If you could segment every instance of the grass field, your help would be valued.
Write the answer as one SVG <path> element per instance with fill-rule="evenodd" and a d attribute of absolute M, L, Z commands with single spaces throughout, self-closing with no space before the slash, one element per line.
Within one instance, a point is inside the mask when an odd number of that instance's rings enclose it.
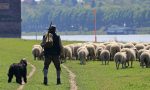
<path fill-rule="evenodd" d="M 62 81 L 62 85 L 58 86 L 56 84 L 56 74 L 55 69 L 53 64 L 51 64 L 49 71 L 48 77 L 49 79 L 49 86 L 45 86 L 42 84 L 43 80 L 43 75 L 42 71 L 43 67 L 43 61 L 34 61 L 32 55 L 31 51 L 34 44 L 39 44 L 40 42 L 41 41 L 36 41 L 16 39 L 7 39 L 1 38 L 0 41 L 0 90 L 16 90 L 18 87 L 20 85 L 15 83 L 15 79 L 14 77 L 12 83 L 8 84 L 7 82 L 8 76 L 7 78 L 7 74 L 10 64 L 14 63 L 19 62 L 21 58 L 25 58 L 24 57 L 28 59 L 28 61 L 34 65 L 35 65 L 36 69 L 36 71 L 32 78 L 29 79 L 27 84 L 25 85 L 24 90 L 69 90 L 70 86 L 69 85 L 68 75 L 66 71 L 62 68 L 62 74 L 61 72 Z M 31 66 L 28 65 L 28 75 L 31 70 Z M 64 44 L 71 43 L 69 42 L 64 42 Z"/>
<path fill-rule="evenodd" d="M 100 61 L 90 61 L 86 63 L 88 64 L 81 66 L 79 63 L 79 61 L 73 61 L 69 62 L 68 60 L 68 62 L 64 64 L 69 68 L 76 74 L 77 78 L 77 83 L 79 90 L 150 90 L 150 75 L 149 68 L 144 68 L 144 69 L 139 66 L 139 62 L 134 61 L 134 66 L 133 68 L 123 69 L 116 70 L 115 64 L 114 62 L 110 62 L 110 64 L 105 66 L 106 65 L 102 65 Z"/>
<path fill-rule="evenodd" d="M 133 66 L 135 66 L 133 68 L 123 69 L 116 70 L 114 62 L 110 62 L 110 65 L 104 66 L 106 65 L 100 65 L 102 64 L 98 61 L 90 61 L 85 65 L 81 65 L 80 66 L 79 61 L 67 61 L 64 65 L 68 66 L 70 70 L 76 74 L 76 79 L 78 87 L 79 90 L 150 90 L 150 75 L 149 68 L 142 68 L 140 67 L 138 62 L 135 61 Z M 0 39 L 0 86 L 0 90 L 16 90 L 18 87 L 20 85 L 15 83 L 15 78 L 13 78 L 13 82 L 8 84 L 7 81 L 8 77 L 7 76 L 7 72 L 10 65 L 14 62 L 19 62 L 20 59 L 24 57 L 28 59 L 28 61 L 34 65 L 35 65 L 36 69 L 35 74 L 29 79 L 27 84 L 25 85 L 24 90 L 69 90 L 70 86 L 69 82 L 69 78 L 68 74 L 64 68 L 62 68 L 62 74 L 61 72 L 62 81 L 62 85 L 56 85 L 56 74 L 55 69 L 53 64 L 50 65 L 48 76 L 49 81 L 49 85 L 45 86 L 42 84 L 43 80 L 43 75 L 42 71 L 43 67 L 43 61 L 34 61 L 31 53 L 32 45 L 41 43 L 39 42 L 41 41 L 24 40 L 18 39 Z M 62 43 L 65 45 L 71 43 L 76 43 L 74 42 L 66 42 L 66 41 Z M 31 68 L 28 64 L 28 74 L 31 70 Z"/>

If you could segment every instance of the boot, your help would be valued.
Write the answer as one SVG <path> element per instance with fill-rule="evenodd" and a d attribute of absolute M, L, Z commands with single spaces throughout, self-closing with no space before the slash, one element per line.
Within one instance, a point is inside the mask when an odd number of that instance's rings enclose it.
<path fill-rule="evenodd" d="M 43 69 L 44 77 L 44 81 L 43 82 L 46 86 L 48 82 L 47 73 L 48 75 L 48 70 L 47 69 Z"/>
<path fill-rule="evenodd" d="M 44 83 L 43 81 L 44 85 L 47 85 L 48 82 L 47 77 L 44 77 Z"/>
<path fill-rule="evenodd" d="M 57 78 L 57 85 L 61 84 L 61 82 L 60 78 Z"/>

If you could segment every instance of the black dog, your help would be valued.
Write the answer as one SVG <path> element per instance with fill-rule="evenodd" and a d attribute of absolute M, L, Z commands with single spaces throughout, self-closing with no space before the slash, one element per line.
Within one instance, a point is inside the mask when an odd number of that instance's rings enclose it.
<path fill-rule="evenodd" d="M 14 74 L 16 78 L 16 82 L 20 84 L 22 84 L 22 77 L 25 83 L 27 83 L 27 63 L 26 59 L 20 59 L 22 60 L 18 63 L 13 63 L 10 67 L 8 73 L 8 82 L 9 84 L 12 80 Z"/>

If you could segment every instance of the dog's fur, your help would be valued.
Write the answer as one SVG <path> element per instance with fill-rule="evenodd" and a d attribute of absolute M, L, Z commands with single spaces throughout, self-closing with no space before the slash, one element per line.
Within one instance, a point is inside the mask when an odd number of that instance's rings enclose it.
<path fill-rule="evenodd" d="M 22 77 L 25 83 L 27 83 L 27 62 L 25 58 L 24 59 L 20 59 L 22 60 L 18 63 L 15 63 L 11 64 L 8 72 L 8 82 L 9 84 L 12 80 L 14 74 L 16 78 L 16 82 L 20 84 L 22 84 Z"/>

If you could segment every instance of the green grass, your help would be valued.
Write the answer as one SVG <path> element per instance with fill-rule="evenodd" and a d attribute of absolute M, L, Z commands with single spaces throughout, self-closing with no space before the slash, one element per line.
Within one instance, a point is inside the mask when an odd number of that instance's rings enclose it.
<path fill-rule="evenodd" d="M 8 80 L 7 74 L 10 64 L 15 63 L 20 61 L 20 59 L 25 57 L 31 63 L 36 66 L 36 71 L 32 78 L 29 79 L 27 84 L 25 85 L 24 90 L 69 90 L 70 86 L 69 85 L 68 74 L 62 67 L 62 74 L 61 72 L 62 81 L 62 85 L 58 86 L 57 84 L 56 86 L 56 72 L 53 63 L 50 66 L 48 76 L 49 82 L 49 86 L 45 86 L 42 84 L 43 80 L 43 75 L 42 71 L 43 67 L 43 61 L 34 61 L 33 58 L 31 51 L 34 44 L 38 44 L 41 42 L 39 41 L 24 40 L 18 39 L 7 39 L 1 38 L 0 41 L 1 45 L 0 43 L 0 90 L 16 90 L 18 88 L 19 84 L 15 83 L 15 77 L 13 78 L 12 83 L 7 83 L 7 78 Z M 29 65 L 27 66 L 28 70 L 28 75 L 31 70 L 31 66 Z M 67 43 L 69 43 L 68 41 Z"/>
<path fill-rule="evenodd" d="M 116 70 L 114 62 L 110 62 L 110 65 L 104 66 L 106 65 L 102 65 L 100 61 L 90 61 L 85 65 L 81 65 L 80 66 L 79 61 L 68 61 L 68 62 L 64 64 L 69 67 L 76 75 L 77 83 L 79 90 L 150 90 L 150 78 L 149 67 L 148 69 L 144 68 L 144 69 L 139 66 L 139 62 L 134 61 L 134 68 L 121 69 L 117 70 Z"/>
<path fill-rule="evenodd" d="M 134 61 L 134 68 L 121 69 L 117 70 L 116 70 L 114 62 L 110 62 L 110 65 L 104 66 L 106 65 L 101 65 L 101 62 L 97 61 L 90 61 L 85 65 L 81 65 L 80 66 L 79 61 L 68 61 L 68 62 L 64 64 L 69 67 L 69 69 L 73 71 L 76 75 L 76 79 L 79 90 L 149 90 L 150 86 L 150 77 L 149 68 L 142 68 L 139 66 L 139 62 Z M 0 90 L 15 90 L 18 88 L 19 84 L 15 83 L 15 79 L 14 77 L 12 83 L 7 83 L 7 78 L 8 80 L 7 74 L 10 64 L 14 63 L 15 62 L 19 62 L 21 58 L 27 58 L 29 62 L 36 66 L 36 71 L 32 78 L 29 79 L 27 84 L 25 85 L 24 90 L 69 90 L 70 86 L 69 82 L 69 78 L 68 74 L 64 68 L 62 68 L 61 79 L 62 77 L 62 85 L 56 85 L 56 72 L 53 63 L 50 66 L 48 75 L 49 85 L 45 86 L 42 84 L 43 80 L 43 75 L 42 71 L 43 67 L 43 61 L 34 61 L 31 52 L 32 47 L 34 44 L 38 44 L 41 42 L 39 41 L 26 40 L 16 39 L 0 39 L 1 44 L 0 45 Z M 64 45 L 74 43 L 78 43 L 76 42 L 70 42 L 64 41 L 63 43 Z M 28 67 L 28 75 L 31 70 L 31 66 L 29 64 Z"/>

